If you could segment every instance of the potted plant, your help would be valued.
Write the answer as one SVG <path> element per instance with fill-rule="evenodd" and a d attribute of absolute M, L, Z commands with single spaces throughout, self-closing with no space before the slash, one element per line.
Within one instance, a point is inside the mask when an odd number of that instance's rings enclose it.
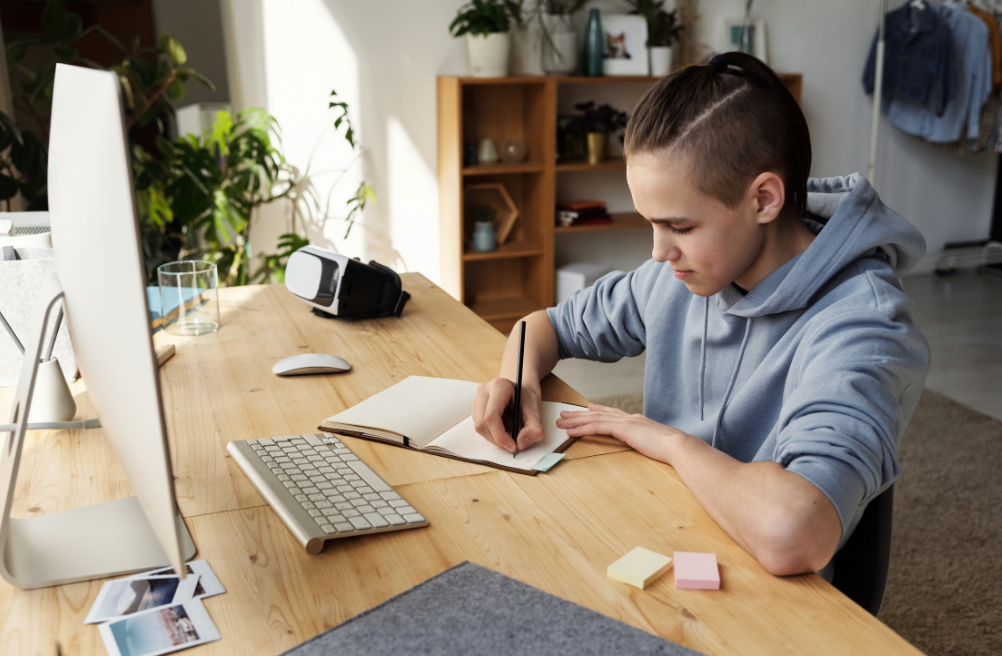
<path fill-rule="evenodd" d="M 593 101 L 576 104 L 574 108 L 582 113 L 572 117 L 566 124 L 563 129 L 567 137 L 576 138 L 584 137 L 587 141 L 587 162 L 593 166 L 605 160 L 609 135 L 625 128 L 627 121 L 627 114 L 614 108 L 607 104 L 596 107 Z"/>
<path fill-rule="evenodd" d="M 577 68 L 579 51 L 576 34 L 571 23 L 571 16 L 583 8 L 587 0 L 527 0 L 531 3 L 525 13 L 525 22 L 532 37 L 542 44 L 542 69 L 546 74 L 572 74 Z"/>
<path fill-rule="evenodd" d="M 472 0 L 460 8 L 449 28 L 453 38 L 466 35 L 472 77 L 506 77 L 508 70 L 511 23 L 521 24 L 521 6 L 514 0 Z"/>
<path fill-rule="evenodd" d="M 680 39 L 683 27 L 678 21 L 677 10 L 665 11 L 664 6 L 666 0 L 623 0 L 633 9 L 633 13 L 641 14 L 646 20 L 648 28 L 648 49 L 651 75 L 658 77 L 665 75 L 670 71 L 672 44 Z"/>

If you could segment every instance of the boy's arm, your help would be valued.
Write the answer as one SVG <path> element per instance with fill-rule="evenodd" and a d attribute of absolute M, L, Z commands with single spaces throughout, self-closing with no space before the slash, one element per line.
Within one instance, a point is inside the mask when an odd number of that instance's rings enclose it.
<path fill-rule="evenodd" d="M 797 387 L 784 401 L 773 462 L 742 463 L 686 433 L 643 417 L 595 405 L 586 412 L 566 413 L 558 423 L 570 435 L 609 434 L 648 456 L 672 465 L 700 503 L 725 530 L 771 572 L 782 575 L 818 570 L 830 560 L 857 510 L 889 486 L 899 474 L 895 443 L 913 413 L 929 363 L 929 344 L 915 327 L 891 314 L 880 316 L 871 311 L 843 315 L 814 332 L 806 343 L 800 360 L 795 363 Z"/>

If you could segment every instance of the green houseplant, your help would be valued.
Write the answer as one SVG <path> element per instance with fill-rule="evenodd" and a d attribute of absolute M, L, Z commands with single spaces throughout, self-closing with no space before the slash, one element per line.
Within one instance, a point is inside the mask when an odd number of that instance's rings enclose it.
<path fill-rule="evenodd" d="M 587 162 L 594 165 L 605 161 L 608 136 L 626 128 L 628 117 L 626 113 L 618 110 L 607 104 L 596 106 L 593 101 L 579 103 L 574 106 L 580 113 L 567 119 L 560 128 L 559 138 L 565 153 L 581 153 L 580 141 L 585 140 L 587 144 Z"/>
<path fill-rule="evenodd" d="M 649 52 L 651 75 L 659 77 L 667 74 L 670 69 L 672 47 L 681 37 L 683 27 L 678 20 L 678 10 L 665 11 L 664 7 L 666 0 L 623 0 L 632 8 L 633 12 L 641 15 L 646 19 L 648 30 L 648 37 L 647 44 Z"/>
<path fill-rule="evenodd" d="M 510 34 L 512 23 L 521 24 L 521 8 L 519 3 L 514 0 L 473 0 L 460 7 L 454 20 L 450 23 L 449 30 L 453 37 L 466 36 L 471 72 L 473 77 L 506 77 L 508 70 L 508 61 L 511 41 Z"/>

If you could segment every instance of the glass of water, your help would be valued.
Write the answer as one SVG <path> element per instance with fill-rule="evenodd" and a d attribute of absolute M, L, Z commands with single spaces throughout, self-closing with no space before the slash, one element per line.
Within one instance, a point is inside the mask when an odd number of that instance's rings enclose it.
<path fill-rule="evenodd" d="M 218 278 L 216 265 L 212 262 L 193 260 L 183 260 L 164 264 L 158 267 L 158 275 L 161 305 L 160 312 L 166 330 L 169 334 L 192 336 L 212 333 L 218 330 L 220 323 L 218 300 Z"/>

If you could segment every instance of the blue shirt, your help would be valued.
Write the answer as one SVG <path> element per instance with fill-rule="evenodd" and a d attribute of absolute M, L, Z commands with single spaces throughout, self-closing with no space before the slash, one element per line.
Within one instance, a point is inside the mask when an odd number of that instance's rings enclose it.
<path fill-rule="evenodd" d="M 916 104 L 897 99 L 892 102 L 888 111 L 889 121 L 900 130 L 936 143 L 950 143 L 958 141 L 962 138 L 975 139 L 979 136 L 981 109 L 992 91 L 992 66 L 988 28 L 984 21 L 970 13 L 961 4 L 946 2 L 935 9 L 952 32 L 955 57 L 956 85 L 952 98 L 941 115 L 937 115 L 932 103 Z"/>
<path fill-rule="evenodd" d="M 951 92 L 955 85 L 954 72 L 953 36 L 949 27 L 932 7 L 919 10 L 906 3 L 897 9 L 888 13 L 885 20 L 885 43 L 884 76 L 882 87 L 883 108 L 886 112 L 891 101 L 898 98 L 918 105 L 930 101 L 940 112 L 951 99 Z M 878 32 L 874 37 L 862 79 L 865 91 L 869 94 L 874 92 Z"/>

